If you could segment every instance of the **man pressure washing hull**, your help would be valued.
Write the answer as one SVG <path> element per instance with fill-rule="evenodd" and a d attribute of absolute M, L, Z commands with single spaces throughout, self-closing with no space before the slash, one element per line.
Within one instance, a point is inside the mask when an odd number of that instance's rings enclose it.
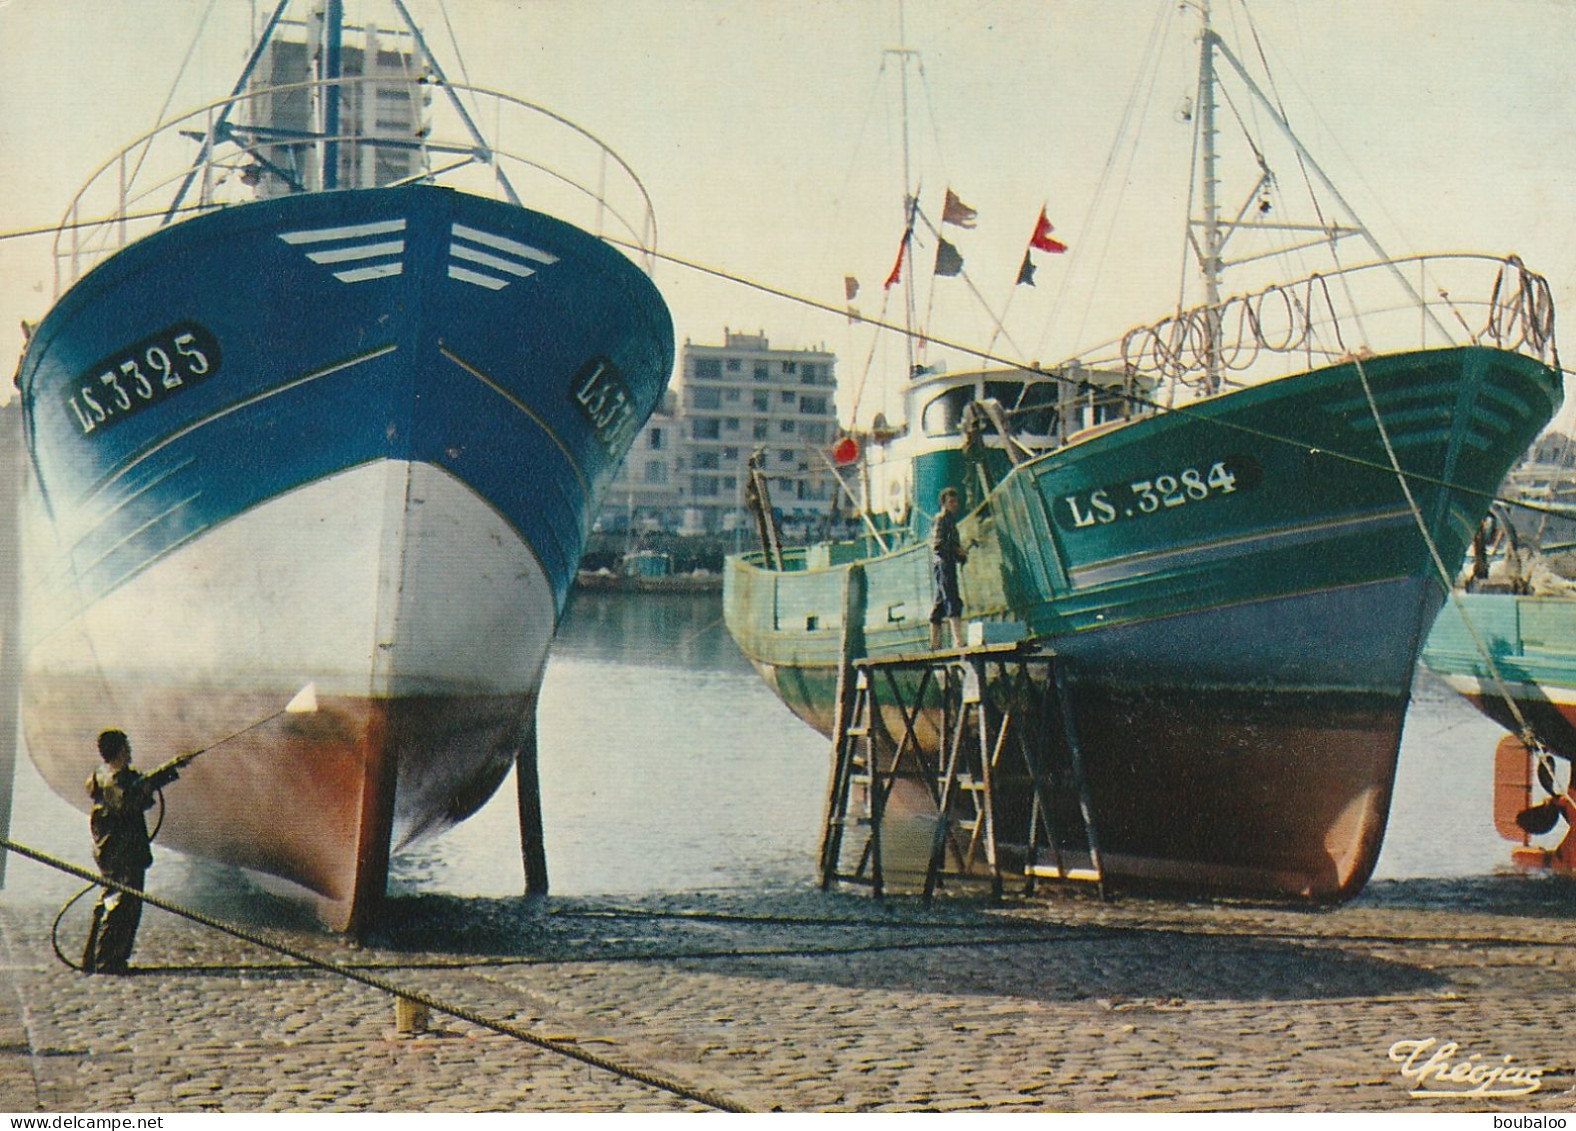
<path fill-rule="evenodd" d="M 142 891 L 147 868 L 152 865 L 151 842 L 145 815 L 159 790 L 178 779 L 179 771 L 196 758 L 285 714 L 315 713 L 318 708 L 315 684 L 308 683 L 282 708 L 201 749 L 177 757 L 144 774 L 131 767 L 131 744 L 123 731 L 112 729 L 103 731 L 97 739 L 102 764 L 85 784 L 93 803 L 90 819 L 95 861 L 102 876 L 137 892 Z M 143 904 L 139 897 L 106 886 L 96 905 L 81 968 L 85 973 L 126 974 Z"/>
<path fill-rule="evenodd" d="M 85 783 L 93 803 L 90 818 L 95 863 L 103 877 L 141 892 L 147 870 L 153 862 L 145 813 L 154 803 L 156 792 L 177 779 L 179 771 L 195 754 L 179 757 L 145 775 L 131 767 L 131 744 L 122 730 L 109 729 L 98 735 L 98 750 L 104 762 Z M 141 915 L 140 897 L 105 887 L 96 903 L 82 968 L 85 973 L 126 974 Z"/>

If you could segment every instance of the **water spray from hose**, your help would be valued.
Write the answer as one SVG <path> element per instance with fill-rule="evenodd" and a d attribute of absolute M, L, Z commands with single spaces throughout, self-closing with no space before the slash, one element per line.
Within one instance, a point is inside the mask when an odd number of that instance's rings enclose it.
<path fill-rule="evenodd" d="M 164 771 L 178 771 L 200 756 L 215 750 L 241 736 L 287 714 L 310 714 L 319 710 L 314 682 L 309 682 L 297 691 L 285 707 L 234 732 L 200 749 L 180 755 L 154 768 L 145 776 L 156 777 Z M 90 883 L 70 897 L 57 913 L 51 929 L 51 942 L 57 958 L 68 967 L 80 972 L 83 967 L 65 954 L 59 942 L 59 926 L 70 908 L 87 894 L 102 885 Z M 159 814 L 149 838 L 150 843 L 156 838 L 164 822 L 165 806 L 162 788 L 157 793 L 159 804 Z"/>

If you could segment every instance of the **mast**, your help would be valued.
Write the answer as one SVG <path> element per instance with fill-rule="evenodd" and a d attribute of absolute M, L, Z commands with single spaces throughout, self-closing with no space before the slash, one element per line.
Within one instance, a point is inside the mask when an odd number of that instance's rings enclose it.
<path fill-rule="evenodd" d="M 917 206 L 911 171 L 908 77 L 908 61 L 919 59 L 919 51 L 906 47 L 906 25 L 904 7 L 899 3 L 899 47 L 885 49 L 884 54 L 898 57 L 900 67 L 901 126 L 902 130 L 903 222 L 903 240 L 899 256 L 908 262 L 903 277 L 905 308 L 905 382 L 912 379 L 915 365 L 913 329 L 916 315 L 912 235 Z"/>
<path fill-rule="evenodd" d="M 250 79 L 285 12 L 292 0 L 280 0 L 258 38 L 244 67 L 221 111 L 209 130 L 198 152 L 160 222 L 161 227 L 170 224 L 179 211 L 186 195 L 202 169 L 210 162 L 215 141 L 227 128 L 229 118 L 237 98 L 245 88 Z"/>
<path fill-rule="evenodd" d="M 1221 234 L 1217 196 L 1218 176 L 1217 172 L 1215 78 L 1213 52 L 1216 38 L 1211 26 L 1209 0 L 1203 0 L 1202 9 L 1203 21 L 1198 86 L 1202 153 L 1203 239 L 1200 262 L 1204 285 L 1208 339 L 1206 345 L 1206 388 L 1209 393 L 1217 391 L 1219 384 Z"/>
<path fill-rule="evenodd" d="M 1371 232 L 1293 130 L 1279 108 L 1267 96 L 1211 24 L 1211 0 L 1183 0 L 1201 12 L 1202 24 L 1198 86 L 1200 175 L 1202 194 L 1202 217 L 1189 219 L 1189 237 L 1197 255 L 1204 288 L 1207 336 L 1205 388 L 1208 393 L 1218 392 L 1221 382 L 1220 282 L 1225 269 L 1271 253 L 1245 256 L 1229 262 L 1224 258 L 1225 246 L 1235 232 L 1243 230 L 1276 231 L 1299 241 L 1279 248 L 1276 254 L 1322 245 L 1331 247 L 1348 236 L 1359 236 L 1389 271 L 1400 287 L 1444 340 L 1452 341 L 1450 333 Z M 1218 51 L 1254 100 L 1344 215 L 1345 222 L 1321 219 L 1317 224 L 1280 222 L 1250 215 L 1248 203 L 1228 222 L 1222 222 L 1218 200 L 1217 102 L 1216 89 L 1218 78 L 1214 54 Z M 1252 144 L 1260 166 L 1260 177 L 1247 201 L 1274 184 L 1274 177 L 1256 143 Z"/>
<path fill-rule="evenodd" d="M 322 186 L 326 191 L 338 188 L 339 172 L 340 93 L 339 84 L 342 68 L 343 0 L 327 0 L 322 50 L 323 107 L 323 132 L 325 136 L 323 151 Z"/>

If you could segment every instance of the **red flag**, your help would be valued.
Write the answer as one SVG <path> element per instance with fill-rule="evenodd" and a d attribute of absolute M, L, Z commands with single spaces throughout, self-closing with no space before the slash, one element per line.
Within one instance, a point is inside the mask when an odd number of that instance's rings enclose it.
<path fill-rule="evenodd" d="M 942 223 L 950 223 L 965 228 L 974 228 L 976 224 L 977 210 L 966 205 L 950 188 L 946 190 L 942 216 Z"/>
<path fill-rule="evenodd" d="M 895 284 L 900 281 L 904 255 L 913 229 L 906 229 L 903 236 L 894 265 L 883 286 L 883 290 L 888 290 Z"/>
<path fill-rule="evenodd" d="M 1068 250 L 1068 246 L 1060 241 L 1053 238 L 1050 233 L 1054 230 L 1046 215 L 1043 205 L 1035 230 L 1029 242 L 1030 247 L 1053 253 L 1063 253 Z"/>

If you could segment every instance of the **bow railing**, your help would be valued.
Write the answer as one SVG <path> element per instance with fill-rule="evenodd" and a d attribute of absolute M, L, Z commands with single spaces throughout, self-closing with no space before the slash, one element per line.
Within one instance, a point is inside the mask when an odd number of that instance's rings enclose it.
<path fill-rule="evenodd" d="M 1526 268 L 1519 257 L 1452 254 L 1376 262 L 1310 275 L 1294 283 L 1279 283 L 1211 305 L 1197 306 L 1130 330 L 1119 341 L 1113 355 L 1094 351 L 1082 357 L 1087 364 L 1120 365 L 1129 376 L 1214 392 L 1221 387 L 1250 384 L 1296 367 L 1307 368 L 1380 353 L 1474 344 L 1528 354 L 1558 369 L 1554 305 L 1548 280 Z"/>
<path fill-rule="evenodd" d="M 151 230 L 209 211 L 264 198 L 344 188 L 421 182 L 436 183 L 545 212 L 627 247 L 645 270 L 652 270 L 657 239 L 655 212 L 644 184 L 620 156 L 590 132 L 545 107 L 484 87 L 428 79 L 394 83 L 382 75 L 345 77 L 255 88 L 166 120 L 107 159 L 72 198 L 54 237 L 56 295 L 97 263 Z M 332 133 L 313 127 L 311 108 L 337 98 L 342 105 L 367 108 L 362 115 L 340 115 L 341 127 Z M 392 123 L 376 117 L 391 92 L 402 92 Z M 422 102 L 413 114 L 407 107 L 412 97 Z"/>

